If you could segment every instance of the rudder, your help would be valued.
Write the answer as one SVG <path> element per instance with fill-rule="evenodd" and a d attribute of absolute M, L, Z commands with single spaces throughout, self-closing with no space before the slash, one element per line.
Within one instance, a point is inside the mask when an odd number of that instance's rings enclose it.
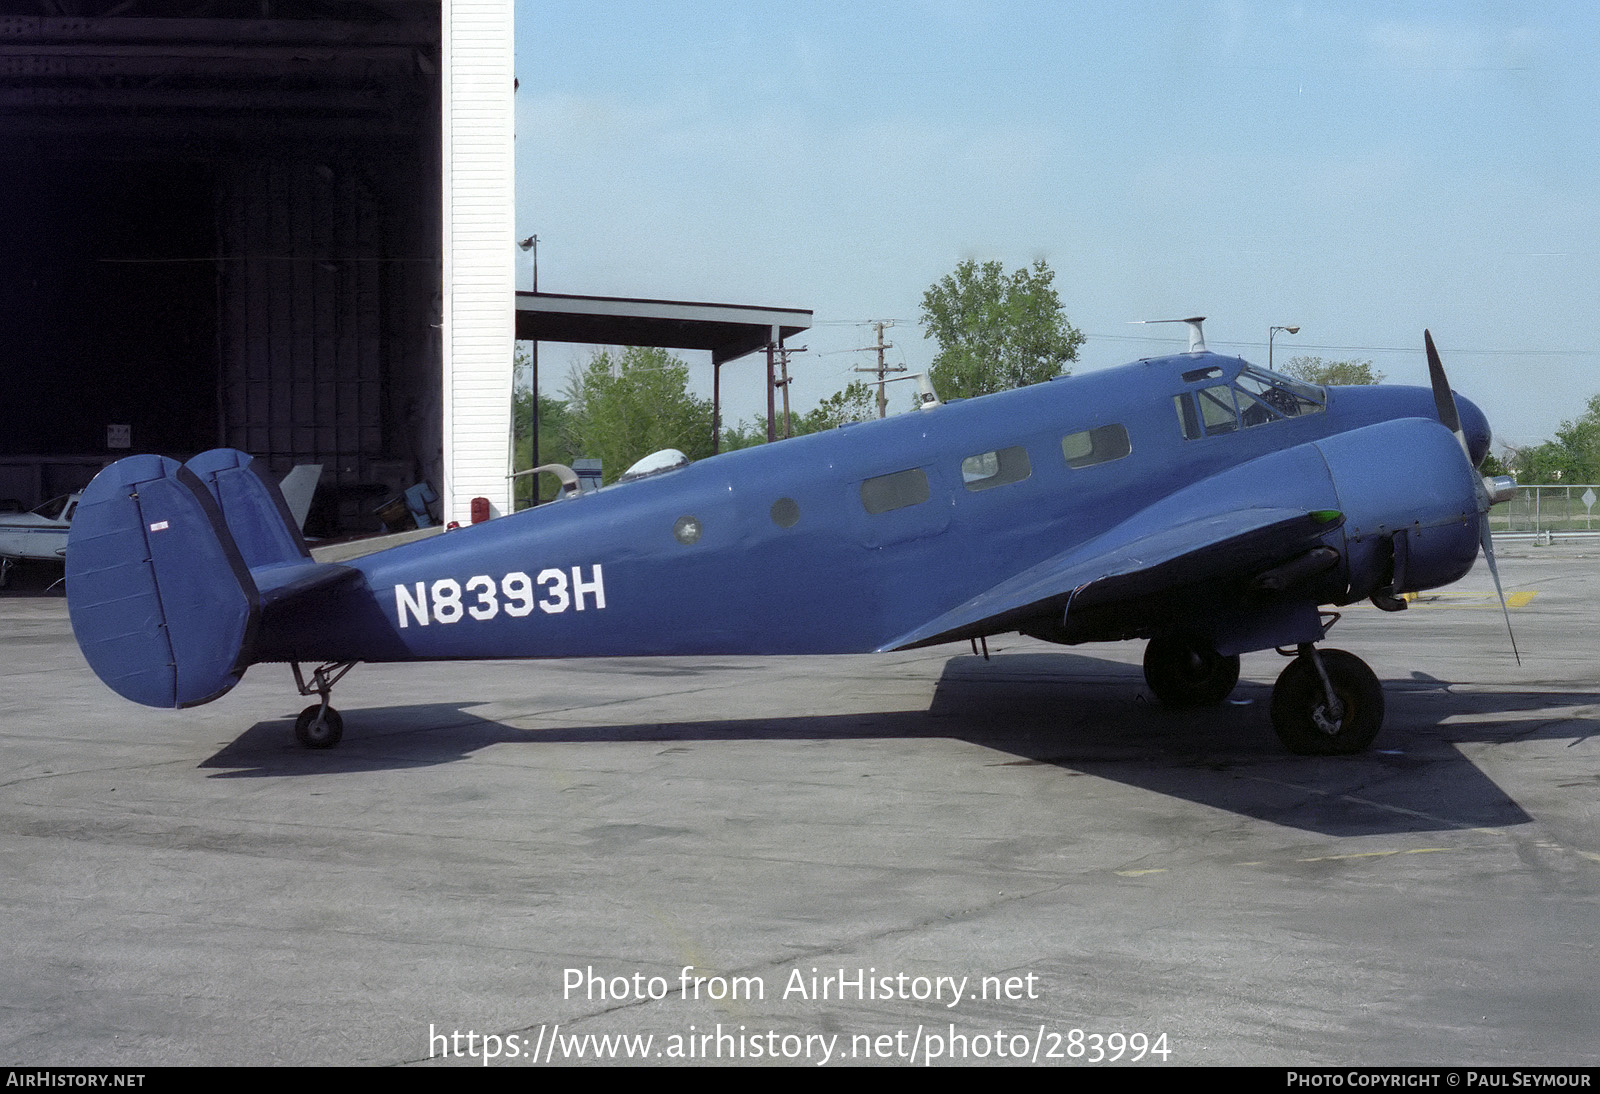
<path fill-rule="evenodd" d="M 308 561 L 310 555 L 300 531 L 277 484 L 270 476 L 264 462 L 236 449 L 222 448 L 205 452 L 190 459 L 184 466 L 200 478 L 220 510 L 229 534 L 248 568 Z"/>
<path fill-rule="evenodd" d="M 123 458 L 100 472 L 82 495 L 70 531 L 66 557 L 67 599 L 73 630 L 86 659 L 102 681 L 125 698 L 154 707 L 184 707 L 215 700 L 235 685 L 248 665 L 259 615 L 258 591 L 212 495 L 194 472 L 168 458 L 151 455 Z"/>

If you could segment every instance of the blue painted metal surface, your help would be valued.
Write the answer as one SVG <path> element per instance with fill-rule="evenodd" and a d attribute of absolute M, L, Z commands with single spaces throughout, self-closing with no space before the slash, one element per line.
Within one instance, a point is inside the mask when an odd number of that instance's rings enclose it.
<path fill-rule="evenodd" d="M 206 683 L 138 682 L 160 674 L 132 637 L 142 625 L 200 629 L 173 654 L 176 678 L 220 684 L 248 663 L 676 654 L 783 654 L 867 652 L 1019 629 L 1069 642 L 1187 632 L 1205 635 L 1224 653 L 1321 638 L 1316 606 L 1362 599 L 1393 582 L 1395 551 L 1404 552 L 1408 590 L 1459 579 L 1477 556 L 1476 475 L 1436 415 L 1428 388 L 1306 389 L 1207 351 L 1167 357 L 736 452 L 332 566 L 313 563 L 273 521 L 275 487 L 238 452 L 209 453 L 192 461 L 212 510 L 189 503 L 180 532 L 162 541 L 196 560 L 181 577 L 146 562 L 137 606 L 115 607 L 98 574 L 107 567 L 136 571 L 145 519 L 114 507 L 126 480 L 179 482 L 167 465 L 142 456 L 113 465 L 90 490 L 107 515 L 75 531 L 69 557 L 87 560 L 68 584 L 75 628 L 95 670 L 123 695 L 158 706 L 191 701 Z M 1338 552 L 1338 564 L 1271 596 L 1252 584 L 1263 573 L 1320 547 Z M 169 580 L 185 589 L 214 587 L 230 622 L 214 626 L 194 596 L 167 607 Z M 1458 399 L 1469 444 L 1487 449 L 1488 426 L 1478 408 Z M 1243 371 L 1254 387 L 1229 386 Z"/>
<path fill-rule="evenodd" d="M 230 690 L 248 666 L 258 619 L 257 590 L 211 496 L 195 475 L 172 460 L 152 455 L 123 459 L 100 473 L 83 493 L 73 524 L 66 565 L 72 627 L 85 657 L 104 682 L 124 697 L 150 706 L 181 707 L 207 702 Z"/>

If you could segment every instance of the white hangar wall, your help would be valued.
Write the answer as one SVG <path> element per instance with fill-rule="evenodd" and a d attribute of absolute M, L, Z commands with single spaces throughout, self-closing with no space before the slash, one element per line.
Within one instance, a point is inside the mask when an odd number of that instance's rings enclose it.
<path fill-rule="evenodd" d="M 441 497 L 445 520 L 469 521 L 472 498 L 487 497 L 495 516 L 510 512 L 509 456 L 515 304 L 514 199 L 513 193 L 514 106 L 513 0 L 443 0 L 443 343 L 442 386 L 444 447 Z"/>

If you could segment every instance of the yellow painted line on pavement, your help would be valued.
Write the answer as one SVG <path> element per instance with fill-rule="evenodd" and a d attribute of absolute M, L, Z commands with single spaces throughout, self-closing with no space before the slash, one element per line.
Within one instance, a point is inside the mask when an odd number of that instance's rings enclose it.
<path fill-rule="evenodd" d="M 1453 849 L 1440 847 L 1428 847 L 1427 848 L 1397 849 L 1333 855 L 1299 859 L 1298 862 L 1313 862 L 1332 861 L 1382 857 L 1405 854 L 1421 854 L 1446 852 Z"/>
<path fill-rule="evenodd" d="M 1493 591 L 1475 591 L 1453 590 L 1422 593 L 1406 593 L 1403 598 L 1414 608 L 1483 610 L 1498 608 L 1498 599 Z M 1538 594 L 1537 590 L 1519 590 L 1506 596 L 1507 609 L 1518 609 L 1526 607 Z"/>

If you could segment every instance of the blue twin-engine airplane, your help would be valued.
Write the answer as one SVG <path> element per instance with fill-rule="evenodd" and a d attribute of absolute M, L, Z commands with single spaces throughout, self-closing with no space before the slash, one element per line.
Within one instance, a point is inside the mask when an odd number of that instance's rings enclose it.
<path fill-rule="evenodd" d="M 1516 484 L 1476 473 L 1491 440 L 1484 414 L 1451 392 L 1430 337 L 1425 338 L 1433 387 L 1315 387 L 1206 350 L 1192 319 L 1190 351 L 956 403 L 924 398 L 924 411 L 719 455 L 501 518 L 335 564 L 314 562 L 262 463 L 231 449 L 208 451 L 185 464 L 150 454 L 109 465 L 82 495 L 66 555 L 71 624 L 89 665 L 119 695 L 155 707 L 187 707 L 219 698 L 255 663 L 290 662 L 301 694 L 320 698 L 298 717 L 296 736 L 311 748 L 337 744 L 343 721 L 328 702 L 333 685 L 358 662 L 655 655 L 822 654 L 900 650 L 1015 631 L 1062 644 L 1144 637 L 1146 682 L 1161 701 L 1178 707 L 1221 702 L 1236 685 L 1241 652 L 1297 648 L 1273 689 L 1270 718 L 1286 747 L 1302 754 L 1361 752 L 1381 728 L 1384 695 L 1372 670 L 1351 653 L 1316 647 L 1338 615 L 1321 608 L 1370 598 L 1383 608 L 1404 608 L 1403 594 L 1455 582 L 1472 568 L 1481 544 L 1493 565 L 1486 515 Z"/>

